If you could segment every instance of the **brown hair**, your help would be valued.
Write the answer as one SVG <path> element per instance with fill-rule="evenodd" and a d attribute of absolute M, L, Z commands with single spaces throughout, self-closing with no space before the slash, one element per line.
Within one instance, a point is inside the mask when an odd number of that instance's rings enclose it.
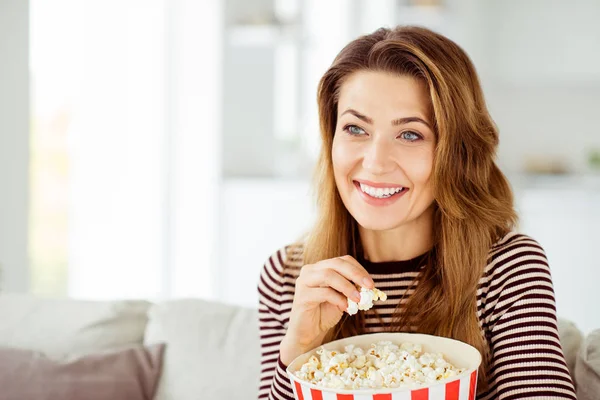
<path fill-rule="evenodd" d="M 361 250 L 357 223 L 344 206 L 334 180 L 331 150 L 337 121 L 339 89 L 349 75 L 359 70 L 380 71 L 410 76 L 423 82 L 430 94 L 432 114 L 437 142 L 434 155 L 432 178 L 434 194 L 434 246 L 418 278 L 418 285 L 403 307 L 398 304 L 390 330 L 419 332 L 453 338 L 468 343 L 480 351 L 484 360 L 479 372 L 479 389 L 488 388 L 487 375 L 490 359 L 488 346 L 477 316 L 476 290 L 488 260 L 489 251 L 493 244 L 512 229 L 516 222 L 511 189 L 506 179 L 495 163 L 495 153 L 498 143 L 498 132 L 487 110 L 482 91 L 474 66 L 467 55 L 456 43 L 441 35 L 420 27 L 398 27 L 394 29 L 381 29 L 352 41 L 339 53 L 319 83 L 318 98 L 322 145 L 315 176 L 315 186 L 319 209 L 316 223 L 305 242 L 304 263 L 309 264 L 343 255 L 360 256 Z M 336 327 L 329 332 L 325 342 L 364 333 L 364 315 L 359 313 L 352 317 L 345 314 Z"/>

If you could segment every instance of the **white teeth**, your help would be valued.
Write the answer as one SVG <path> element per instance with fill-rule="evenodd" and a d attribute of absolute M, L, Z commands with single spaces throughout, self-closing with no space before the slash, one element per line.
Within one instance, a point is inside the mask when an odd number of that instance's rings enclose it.
<path fill-rule="evenodd" d="M 362 191 L 373 197 L 380 198 L 385 198 L 395 194 L 399 192 L 403 189 L 402 187 L 392 188 L 376 188 L 368 186 L 364 184 L 360 183 L 360 187 Z"/>

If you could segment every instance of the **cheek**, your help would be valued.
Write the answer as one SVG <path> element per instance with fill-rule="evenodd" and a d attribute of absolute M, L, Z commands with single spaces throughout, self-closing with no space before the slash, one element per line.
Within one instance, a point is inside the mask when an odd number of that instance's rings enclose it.
<path fill-rule="evenodd" d="M 352 156 L 348 148 L 342 144 L 334 140 L 332 151 L 332 161 L 333 165 L 334 173 L 336 180 L 341 179 L 351 171 L 352 165 Z"/>
<path fill-rule="evenodd" d="M 435 200 L 434 197 L 433 187 L 431 177 L 433 168 L 432 163 L 430 163 L 423 166 L 422 170 L 420 172 L 421 181 L 420 183 L 424 201 L 428 204 L 432 203 Z"/>
<path fill-rule="evenodd" d="M 409 178 L 414 186 L 420 191 L 429 190 L 431 189 L 430 184 L 433 167 L 433 155 L 429 154 L 421 155 L 410 160 L 405 160 L 406 169 L 405 170 L 409 176 Z"/>
<path fill-rule="evenodd" d="M 429 182 L 432 170 L 432 162 L 429 160 L 424 160 L 419 163 L 415 164 L 413 171 L 414 180 L 419 183 L 425 183 Z"/>
<path fill-rule="evenodd" d="M 415 157 L 411 160 L 412 170 L 414 176 L 417 181 L 423 182 L 428 180 L 432 172 L 433 166 L 433 149 L 423 149 L 424 151 L 415 154 Z"/>

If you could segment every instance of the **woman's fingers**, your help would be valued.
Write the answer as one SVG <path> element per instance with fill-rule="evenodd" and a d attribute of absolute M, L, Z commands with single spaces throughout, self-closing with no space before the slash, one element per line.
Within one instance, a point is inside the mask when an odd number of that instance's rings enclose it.
<path fill-rule="evenodd" d="M 310 288 L 310 298 L 306 304 L 315 305 L 321 304 L 326 302 L 338 307 L 342 311 L 346 310 L 348 305 L 347 300 L 341 293 L 331 288 L 318 287 L 316 288 Z"/>
<path fill-rule="evenodd" d="M 321 262 L 314 265 L 318 268 L 331 268 L 347 279 L 353 281 L 356 285 L 370 289 L 374 288 L 374 283 L 366 269 L 351 256 L 343 256 Z"/>
<path fill-rule="evenodd" d="M 354 284 L 340 274 L 336 270 L 329 268 L 320 269 L 314 270 L 311 274 L 307 275 L 303 283 L 309 287 L 330 287 L 341 293 L 346 297 L 351 299 L 356 302 L 360 301 L 360 294 Z"/>

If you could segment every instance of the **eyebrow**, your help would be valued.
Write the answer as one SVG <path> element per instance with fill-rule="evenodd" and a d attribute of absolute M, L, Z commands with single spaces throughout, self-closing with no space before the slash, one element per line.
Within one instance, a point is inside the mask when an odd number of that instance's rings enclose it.
<path fill-rule="evenodd" d="M 428 122 L 419 117 L 414 116 L 410 117 L 407 117 L 395 119 L 391 122 L 392 126 L 396 126 L 410 123 L 411 122 L 419 122 L 425 125 L 430 129 L 432 129 Z M 353 109 L 349 108 L 341 114 L 343 115 L 349 113 L 353 115 L 359 119 L 369 124 L 373 124 L 373 120 L 366 116 Z"/>

